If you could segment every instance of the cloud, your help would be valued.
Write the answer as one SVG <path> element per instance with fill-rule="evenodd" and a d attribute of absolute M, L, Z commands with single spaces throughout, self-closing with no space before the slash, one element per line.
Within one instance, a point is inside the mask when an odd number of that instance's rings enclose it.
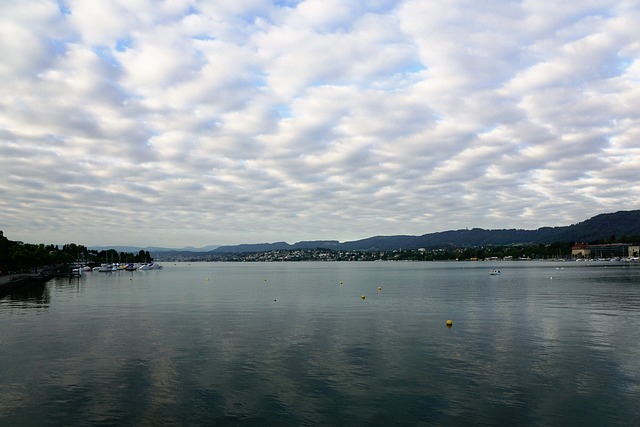
<path fill-rule="evenodd" d="M 459 0 L 443 3 L 412 1 L 231 1 L 58 1 L 23 1 L 5 7 L 0 22 L 0 75 L 4 81 L 0 100 L 0 208 L 0 227 L 8 237 L 27 241 L 62 242 L 70 239 L 85 244 L 151 244 L 178 247 L 283 240 L 354 239 L 383 234 L 418 234 L 464 227 L 527 228 L 574 223 L 599 213 L 640 207 L 634 182 L 640 154 L 637 140 L 640 105 L 639 6 L 624 0 L 566 2 L 552 7 L 541 1 L 482 3 Z"/>

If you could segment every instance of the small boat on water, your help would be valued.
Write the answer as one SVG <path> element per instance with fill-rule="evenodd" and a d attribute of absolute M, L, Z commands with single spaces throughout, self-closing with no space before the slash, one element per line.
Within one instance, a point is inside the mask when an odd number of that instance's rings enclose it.
<path fill-rule="evenodd" d="M 150 262 L 142 265 L 139 267 L 139 270 L 149 270 L 160 269 L 164 268 L 161 265 L 154 262 Z"/>
<path fill-rule="evenodd" d="M 133 271 L 137 270 L 137 268 L 134 263 L 129 263 L 124 266 L 124 270 L 129 271 Z"/>
<path fill-rule="evenodd" d="M 103 272 L 108 272 L 117 271 L 117 267 L 112 264 L 102 264 L 101 266 L 97 267 L 94 268 L 94 271 Z"/>
<path fill-rule="evenodd" d="M 501 273 L 501 271 L 499 270 L 493 269 L 495 270 L 491 270 L 490 275 L 500 275 Z"/>

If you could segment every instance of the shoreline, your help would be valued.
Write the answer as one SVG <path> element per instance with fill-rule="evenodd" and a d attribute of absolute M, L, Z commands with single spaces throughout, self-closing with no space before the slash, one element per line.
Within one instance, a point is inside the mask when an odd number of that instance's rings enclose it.
<path fill-rule="evenodd" d="M 9 274 L 0 276 L 0 298 L 5 296 L 13 291 L 31 286 L 43 284 L 56 276 L 57 270 L 51 269 L 45 269 L 38 273 L 25 273 Z"/>

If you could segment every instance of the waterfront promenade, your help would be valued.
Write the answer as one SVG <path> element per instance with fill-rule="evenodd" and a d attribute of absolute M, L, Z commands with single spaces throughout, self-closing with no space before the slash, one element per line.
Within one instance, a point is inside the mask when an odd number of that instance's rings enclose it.
<path fill-rule="evenodd" d="M 47 281 L 53 277 L 54 277 L 54 270 L 49 269 L 47 270 L 43 270 L 37 273 L 21 273 L 9 274 L 0 276 L 0 296 L 1 296 L 13 290 L 36 283 L 41 283 Z"/>

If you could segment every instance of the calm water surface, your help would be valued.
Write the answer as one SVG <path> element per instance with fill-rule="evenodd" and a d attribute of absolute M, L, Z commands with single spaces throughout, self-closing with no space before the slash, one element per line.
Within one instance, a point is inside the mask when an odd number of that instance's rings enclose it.
<path fill-rule="evenodd" d="M 543 262 L 479 263 L 318 262 L 314 263 L 165 263 L 163 271 L 88 273 L 79 279 L 58 279 L 31 290 L 6 296 L 0 302 L 0 425 L 564 425 L 640 425 L 640 266 L 609 263 Z M 501 276 L 488 275 L 493 267 L 502 270 Z"/>

